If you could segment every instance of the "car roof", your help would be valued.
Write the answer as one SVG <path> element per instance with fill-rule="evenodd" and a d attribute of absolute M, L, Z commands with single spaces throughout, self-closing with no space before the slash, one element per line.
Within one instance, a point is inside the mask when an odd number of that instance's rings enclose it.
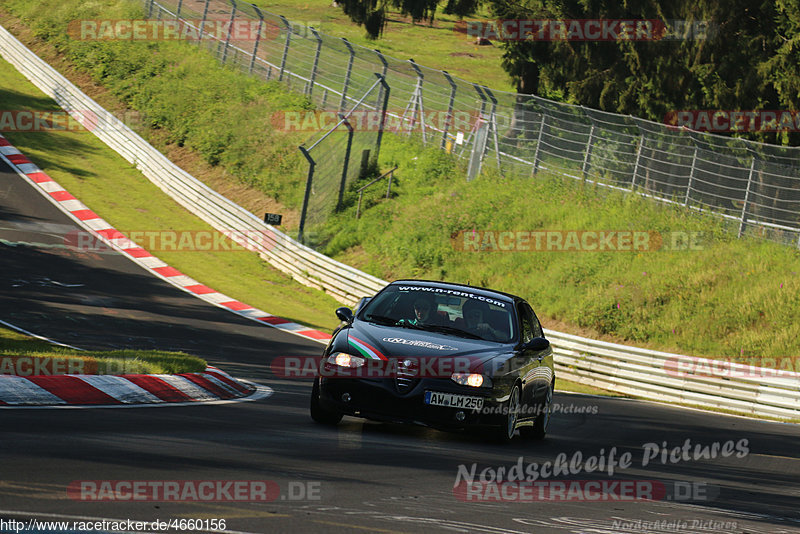
<path fill-rule="evenodd" d="M 461 290 L 466 290 L 482 296 L 501 296 L 515 302 L 525 300 L 520 297 L 500 291 L 486 288 L 457 283 L 428 280 L 410 279 L 400 279 L 392 282 L 390 285 L 412 285 L 424 287 L 432 287 Z"/>

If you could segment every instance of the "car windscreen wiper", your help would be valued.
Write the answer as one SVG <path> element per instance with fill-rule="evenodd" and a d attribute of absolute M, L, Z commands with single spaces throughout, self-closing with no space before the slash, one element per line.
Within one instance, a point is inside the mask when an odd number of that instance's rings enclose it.
<path fill-rule="evenodd" d="M 473 339 L 484 339 L 480 336 L 472 333 L 458 328 L 448 326 L 440 325 L 424 325 L 422 329 L 456 335 L 462 337 L 467 337 Z"/>

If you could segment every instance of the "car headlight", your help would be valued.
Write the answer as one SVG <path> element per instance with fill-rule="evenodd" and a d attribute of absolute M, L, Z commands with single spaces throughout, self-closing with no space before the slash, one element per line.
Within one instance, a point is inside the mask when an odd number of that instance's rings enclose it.
<path fill-rule="evenodd" d="M 340 352 L 334 352 L 327 358 L 327 362 L 341 367 L 352 368 L 362 367 L 366 361 L 364 358 L 346 353 Z"/>
<path fill-rule="evenodd" d="M 452 380 L 461 385 L 476 387 L 491 387 L 492 385 L 491 378 L 482 374 L 470 373 L 454 373 L 450 376 Z"/>

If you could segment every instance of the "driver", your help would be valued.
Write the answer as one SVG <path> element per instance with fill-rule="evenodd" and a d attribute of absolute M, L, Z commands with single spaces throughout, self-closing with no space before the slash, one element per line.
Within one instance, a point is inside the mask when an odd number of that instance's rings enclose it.
<path fill-rule="evenodd" d="M 413 304 L 413 310 L 414 316 L 410 319 L 401 319 L 397 324 L 407 324 L 415 326 L 426 324 L 430 324 L 433 322 L 432 318 L 434 314 L 434 302 L 432 296 L 428 295 L 421 295 L 416 297 Z"/>
<path fill-rule="evenodd" d="M 491 326 L 486 320 L 489 314 L 489 308 L 487 304 L 470 299 L 467 299 L 462 306 L 462 313 L 464 320 L 465 330 L 469 332 L 490 340 L 499 340 L 504 337 L 502 333 Z"/>

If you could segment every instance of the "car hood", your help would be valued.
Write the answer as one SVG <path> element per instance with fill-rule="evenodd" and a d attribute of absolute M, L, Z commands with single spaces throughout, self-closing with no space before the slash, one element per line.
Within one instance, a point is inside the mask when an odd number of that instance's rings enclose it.
<path fill-rule="evenodd" d="M 357 320 L 351 327 L 346 329 L 337 345 L 335 350 L 346 351 L 363 356 L 368 359 L 441 360 L 447 359 L 460 361 L 458 368 L 465 370 L 466 365 L 471 372 L 481 372 L 487 362 L 504 355 L 510 356 L 513 351 L 513 345 L 466 338 L 410 328 L 377 325 Z"/>

